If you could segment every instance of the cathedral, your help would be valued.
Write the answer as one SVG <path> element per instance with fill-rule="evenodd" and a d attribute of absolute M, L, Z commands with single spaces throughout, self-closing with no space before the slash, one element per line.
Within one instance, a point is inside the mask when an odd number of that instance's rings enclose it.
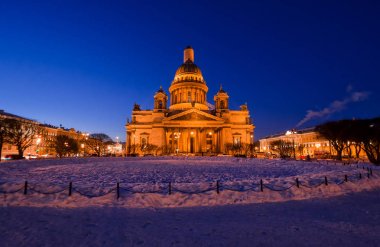
<path fill-rule="evenodd" d="M 148 154 L 192 154 L 196 155 L 219 154 L 229 154 L 228 146 L 248 144 L 253 144 L 254 127 L 246 104 L 241 105 L 239 110 L 229 110 L 229 94 L 221 87 L 214 97 L 214 105 L 207 102 L 208 87 L 200 69 L 194 62 L 194 50 L 190 47 L 185 47 L 183 64 L 179 66 L 169 89 L 169 97 L 162 87 L 154 94 L 154 110 L 142 110 L 138 104 L 134 105 L 131 120 L 126 123 L 126 151 L 128 155 Z"/>

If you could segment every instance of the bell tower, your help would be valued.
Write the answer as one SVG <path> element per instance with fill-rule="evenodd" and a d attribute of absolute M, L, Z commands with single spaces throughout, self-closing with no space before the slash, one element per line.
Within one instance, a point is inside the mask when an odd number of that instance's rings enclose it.
<path fill-rule="evenodd" d="M 228 101 L 229 97 L 226 91 L 223 90 L 222 86 L 220 86 L 220 89 L 214 97 L 215 104 L 215 108 L 217 112 L 219 112 L 228 111 L 229 107 Z"/>
<path fill-rule="evenodd" d="M 154 111 L 157 112 L 163 111 L 167 109 L 167 103 L 168 97 L 160 85 L 160 89 L 155 93 L 154 98 Z"/>

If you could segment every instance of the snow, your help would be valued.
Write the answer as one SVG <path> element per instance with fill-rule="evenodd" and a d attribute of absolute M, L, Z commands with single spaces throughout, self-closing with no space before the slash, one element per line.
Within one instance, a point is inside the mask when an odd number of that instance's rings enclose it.
<path fill-rule="evenodd" d="M 331 197 L 359 191 L 376 189 L 380 187 L 379 169 L 371 166 L 374 171 L 373 175 L 368 179 L 366 168 L 371 165 L 364 163 L 346 165 L 325 161 L 305 162 L 307 161 L 252 159 L 221 157 L 172 157 L 121 158 L 100 158 L 22 161 L 3 163 L 0 167 L 0 191 L 21 191 L 11 194 L 4 194 L 2 204 L 8 206 L 32 206 L 39 207 L 44 206 L 65 207 L 112 206 L 133 208 L 156 207 L 181 207 L 212 206 L 234 204 L 245 204 Z M 27 195 L 22 194 L 25 180 L 29 181 Z M 116 185 L 119 181 L 120 189 L 120 199 L 116 198 Z M 72 195 L 68 197 L 68 188 L 71 180 L 73 186 Z M 263 193 L 260 187 L 260 180 L 263 180 Z M 296 178 L 300 183 L 300 187 L 296 187 Z M 346 174 L 349 182 L 343 182 Z M 217 181 L 219 181 L 219 195 L 217 191 Z M 328 180 L 328 186 L 325 185 L 325 176 Z M 171 185 L 171 192 L 169 196 L 169 181 Z M 360 173 L 363 179 L 358 179 Z"/>
<path fill-rule="evenodd" d="M 67 208 L 43 207 L 0 207 L 0 245 L 9 247 L 30 246 L 164 246 L 320 246 L 379 246 L 380 240 L 380 190 L 350 194 L 338 197 L 276 203 L 263 203 L 244 205 L 234 205 L 210 207 L 172 208 L 140 208 L 108 207 Z"/>
<path fill-rule="evenodd" d="M 14 193 L 0 193 L 0 246 L 122 246 L 377 246 L 380 241 L 380 169 L 366 163 L 346 165 L 329 161 L 305 161 L 250 159 L 223 157 L 156 157 L 132 158 L 102 158 L 20 161 L 0 163 L 0 191 L 19 191 Z M 116 197 L 116 185 L 119 181 L 120 187 L 120 199 Z M 27 194 L 23 195 L 25 179 L 29 182 Z M 68 186 L 71 181 L 73 186 L 72 195 L 68 197 Z M 373 169 L 373 175 L 367 178 L 367 168 Z M 264 182 L 263 193 L 260 189 L 260 179 Z M 324 177 L 328 177 L 328 186 L 324 184 Z M 97 196 L 88 198 L 80 193 Z M 219 180 L 219 195 L 215 188 Z M 298 177 L 300 184 L 298 188 L 295 181 Z M 273 191 L 269 188 L 278 190 L 290 188 L 284 191 Z M 170 181 L 172 193 L 168 194 Z M 346 174 L 349 182 L 343 182 Z M 42 193 L 57 192 L 52 194 Z"/>

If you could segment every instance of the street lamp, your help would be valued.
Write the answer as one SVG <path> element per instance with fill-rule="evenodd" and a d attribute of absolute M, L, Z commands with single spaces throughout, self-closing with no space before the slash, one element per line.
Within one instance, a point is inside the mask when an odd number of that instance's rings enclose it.
<path fill-rule="evenodd" d="M 175 132 L 174 135 L 174 137 L 176 141 L 177 145 L 176 150 L 177 155 L 179 151 L 179 141 L 181 133 L 179 132 Z"/>

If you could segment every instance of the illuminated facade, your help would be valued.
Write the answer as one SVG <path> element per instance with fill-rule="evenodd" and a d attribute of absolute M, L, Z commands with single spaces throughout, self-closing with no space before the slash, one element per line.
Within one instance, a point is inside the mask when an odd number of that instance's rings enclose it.
<path fill-rule="evenodd" d="M 0 118 L 10 118 L 29 122 L 35 124 L 41 128 L 41 133 L 34 136 L 33 140 L 33 144 L 24 151 L 24 157 L 28 158 L 33 157 L 56 157 L 56 153 L 54 147 L 51 145 L 57 135 L 65 135 L 70 137 L 78 141 L 78 142 L 83 143 L 87 135 L 75 130 L 74 128 L 68 129 L 47 124 L 43 124 L 33 120 L 13 114 L 0 110 Z M 1 159 L 5 159 L 9 155 L 17 155 L 18 151 L 16 146 L 8 143 L 4 143 L 2 149 Z M 84 153 L 85 146 L 82 144 L 80 152 Z"/>
<path fill-rule="evenodd" d="M 327 157 L 330 155 L 336 155 L 336 151 L 334 149 L 330 144 L 328 140 L 323 137 L 313 128 L 301 130 L 295 131 L 287 131 L 281 134 L 270 136 L 264 138 L 259 140 L 260 144 L 260 152 L 273 153 L 273 147 L 271 147 L 271 143 L 275 141 L 281 140 L 287 143 L 293 147 L 295 151 L 297 158 L 304 157 L 308 155 L 312 158 L 322 158 Z M 365 153 L 362 149 L 359 154 L 360 158 L 367 158 Z M 351 147 L 351 155 L 354 156 L 355 152 L 355 148 Z M 347 156 L 348 154 L 347 150 L 343 150 L 342 155 Z"/>
<path fill-rule="evenodd" d="M 126 123 L 126 142 L 127 154 L 143 154 L 145 148 L 153 145 L 158 148 L 157 154 L 172 153 L 200 154 L 209 153 L 225 153 L 225 144 L 230 143 L 241 144 L 245 143 L 249 144 L 253 143 L 254 127 L 251 120 L 248 109 L 246 104 L 241 106 L 239 110 L 229 110 L 229 96 L 221 87 L 214 97 L 215 106 L 207 103 L 207 96 L 208 88 L 199 67 L 194 62 L 194 51 L 190 46 L 184 49 L 184 59 L 183 63 L 177 70 L 173 80 L 169 89 L 170 98 L 161 87 L 154 95 L 154 110 L 141 110 L 139 105 L 135 105 L 132 114 L 132 119 Z"/>

